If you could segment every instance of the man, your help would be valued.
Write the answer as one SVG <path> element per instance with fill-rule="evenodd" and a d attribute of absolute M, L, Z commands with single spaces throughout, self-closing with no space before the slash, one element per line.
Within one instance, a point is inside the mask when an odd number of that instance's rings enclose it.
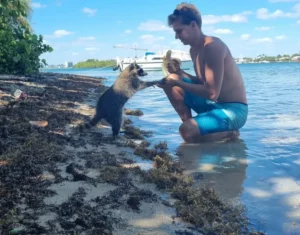
<path fill-rule="evenodd" d="M 193 143 L 207 141 L 218 141 L 239 136 L 239 130 L 246 123 L 248 112 L 248 108 L 246 94 L 243 80 L 240 72 L 226 44 L 220 38 L 205 35 L 201 30 L 202 22 L 201 16 L 196 7 L 192 4 L 183 3 L 178 5 L 172 14 L 168 16 L 168 24 L 173 27 L 176 39 L 180 39 L 184 45 L 190 45 L 190 53 L 194 66 L 196 76 L 193 76 L 180 69 L 178 62 L 176 71 L 172 71 L 171 66 L 168 66 L 168 70 L 171 74 L 167 77 L 165 85 L 160 86 L 166 94 L 170 102 L 182 120 L 183 122 L 179 129 L 181 135 L 185 142 Z M 195 111 L 198 114 L 192 118 L 191 110 Z"/>

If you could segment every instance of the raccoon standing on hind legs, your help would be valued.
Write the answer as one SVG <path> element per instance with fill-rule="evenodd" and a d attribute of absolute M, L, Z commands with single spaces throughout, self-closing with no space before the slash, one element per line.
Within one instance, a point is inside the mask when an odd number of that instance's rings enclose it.
<path fill-rule="evenodd" d="M 84 124 L 79 127 L 80 131 L 82 131 L 85 129 L 89 129 L 94 126 L 100 121 L 103 120 L 110 124 L 112 128 L 112 133 L 114 140 L 119 133 L 123 123 L 123 118 L 124 106 L 129 99 L 137 92 L 146 88 L 156 85 L 163 84 L 164 79 L 157 80 L 153 81 L 143 81 L 139 78 L 148 75 L 139 65 L 134 62 L 128 66 L 121 72 L 116 80 L 113 85 L 106 90 L 101 96 L 98 101 L 96 107 L 96 112 L 94 116 L 90 122 Z"/>

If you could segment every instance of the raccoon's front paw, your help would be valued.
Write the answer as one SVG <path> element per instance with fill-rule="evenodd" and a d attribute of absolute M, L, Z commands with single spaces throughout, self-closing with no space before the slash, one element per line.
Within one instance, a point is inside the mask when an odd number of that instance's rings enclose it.
<path fill-rule="evenodd" d="M 167 77 L 165 77 L 161 79 L 160 83 L 161 85 L 165 84 L 165 83 L 167 79 Z"/>
<path fill-rule="evenodd" d="M 163 78 L 157 82 L 156 86 L 160 87 L 161 89 L 166 82 L 166 77 Z"/>

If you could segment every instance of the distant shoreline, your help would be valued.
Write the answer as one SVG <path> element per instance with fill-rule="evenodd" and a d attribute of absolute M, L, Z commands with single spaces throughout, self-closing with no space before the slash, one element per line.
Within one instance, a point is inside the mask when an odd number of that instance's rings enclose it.
<path fill-rule="evenodd" d="M 280 63 L 300 63 L 300 61 L 267 61 L 251 62 L 238 62 L 236 61 L 237 64 L 269 64 L 273 63 L 271 64 L 277 63 L 275 64 Z"/>
<path fill-rule="evenodd" d="M 266 64 L 283 63 L 300 63 L 300 61 L 261 61 L 259 62 L 235 62 L 238 64 Z M 62 67 L 55 67 L 47 68 L 43 68 L 39 71 L 47 70 L 64 69 L 95 69 L 108 68 L 112 68 L 113 66 L 109 67 L 96 67 L 92 68 L 88 67 L 77 68 L 69 67 L 68 68 Z"/>

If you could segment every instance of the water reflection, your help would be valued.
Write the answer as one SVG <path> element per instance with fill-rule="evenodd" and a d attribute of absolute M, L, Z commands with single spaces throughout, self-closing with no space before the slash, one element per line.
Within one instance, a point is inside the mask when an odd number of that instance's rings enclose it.
<path fill-rule="evenodd" d="M 237 141 L 224 143 L 214 143 L 192 144 L 181 144 L 177 150 L 179 154 L 178 159 L 185 169 L 187 173 L 192 173 L 199 172 L 203 174 L 203 179 L 199 179 L 199 184 L 205 184 L 213 188 L 225 199 L 232 199 L 241 195 L 243 183 L 246 177 L 246 170 L 248 165 L 247 158 L 247 148 L 245 143 L 242 139 Z"/>

